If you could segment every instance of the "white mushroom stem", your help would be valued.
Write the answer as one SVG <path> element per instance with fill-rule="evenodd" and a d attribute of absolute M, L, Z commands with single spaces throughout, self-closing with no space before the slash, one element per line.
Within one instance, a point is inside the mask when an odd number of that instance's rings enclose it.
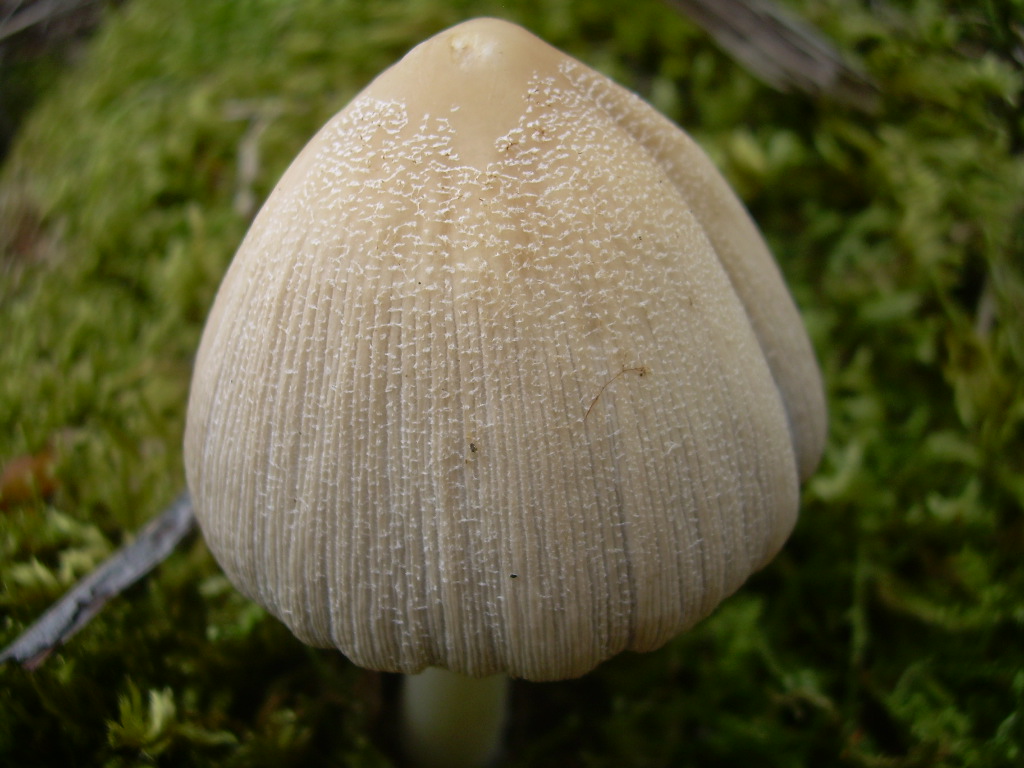
<path fill-rule="evenodd" d="M 412 763 L 419 768 L 479 768 L 493 762 L 499 750 L 506 716 L 509 678 L 503 675 L 473 678 L 436 667 L 430 667 L 418 674 L 405 676 L 401 701 L 404 748 Z"/>

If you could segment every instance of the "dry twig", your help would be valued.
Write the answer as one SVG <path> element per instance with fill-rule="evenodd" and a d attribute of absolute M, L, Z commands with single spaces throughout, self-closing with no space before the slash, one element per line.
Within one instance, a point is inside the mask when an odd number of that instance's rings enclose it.
<path fill-rule="evenodd" d="M 116 596 L 151 570 L 168 556 L 195 524 L 190 498 L 186 492 L 179 496 L 167 510 L 147 524 L 138 534 L 135 541 L 119 550 L 91 574 L 80 581 L 9 646 L 0 651 L 0 663 L 13 660 L 30 669 L 37 667 L 59 646 L 93 618 L 111 597 Z"/>
<path fill-rule="evenodd" d="M 784 92 L 798 90 L 814 95 L 824 95 L 865 110 L 873 110 L 878 91 L 868 77 L 848 63 L 836 48 L 817 30 L 770 0 L 665 0 L 704 29 L 731 55 L 739 61 L 756 77 Z"/>

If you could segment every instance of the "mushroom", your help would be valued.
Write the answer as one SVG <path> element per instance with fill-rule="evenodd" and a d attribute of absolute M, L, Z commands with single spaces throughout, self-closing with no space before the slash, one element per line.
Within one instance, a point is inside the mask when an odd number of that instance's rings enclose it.
<path fill-rule="evenodd" d="M 408 674 L 434 667 L 475 678 L 498 674 L 539 681 L 578 677 L 623 650 L 652 651 L 705 616 L 778 552 L 796 521 L 800 481 L 813 472 L 823 449 L 826 420 L 820 374 L 798 312 L 755 225 L 710 161 L 688 136 L 634 95 L 511 23 L 478 18 L 424 41 L 382 74 L 319 131 L 287 170 L 251 226 L 217 294 L 197 356 L 184 440 L 188 482 L 206 542 L 230 579 L 308 644 L 337 648 L 359 666 Z"/>

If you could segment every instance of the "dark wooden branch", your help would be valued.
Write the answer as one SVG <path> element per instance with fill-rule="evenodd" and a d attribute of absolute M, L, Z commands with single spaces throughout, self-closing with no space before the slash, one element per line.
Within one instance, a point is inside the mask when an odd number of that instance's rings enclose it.
<path fill-rule="evenodd" d="M 32 27 L 51 22 L 60 17 L 76 11 L 85 6 L 96 2 L 96 0 L 35 0 L 35 2 L 6 2 L 0 3 L 0 42 Z"/>
<path fill-rule="evenodd" d="M 797 90 L 818 96 L 824 95 L 855 107 L 870 111 L 876 106 L 877 90 L 869 78 L 846 61 L 839 51 L 817 30 L 770 0 L 665 0 L 708 32 L 722 48 L 739 61 L 754 75 L 776 89 L 786 92 Z"/>
<path fill-rule="evenodd" d="M 0 652 L 0 662 L 15 661 L 30 669 L 37 667 L 59 646 L 93 618 L 111 597 L 115 597 L 146 574 L 165 559 L 194 526 L 195 522 L 190 499 L 187 492 L 180 495 L 169 508 L 143 528 L 132 543 L 117 551 L 94 572 L 80 581 L 9 646 Z"/>

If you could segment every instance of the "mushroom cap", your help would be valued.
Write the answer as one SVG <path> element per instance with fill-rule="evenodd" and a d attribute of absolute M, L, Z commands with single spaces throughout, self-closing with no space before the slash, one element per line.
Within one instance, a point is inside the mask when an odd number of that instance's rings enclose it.
<path fill-rule="evenodd" d="M 232 581 L 310 644 L 337 647 L 358 665 L 408 673 L 433 665 L 476 676 L 498 672 L 539 681 L 579 676 L 623 649 L 653 650 L 703 617 L 778 551 L 796 521 L 799 481 L 815 468 L 824 442 L 825 414 L 820 375 L 798 313 L 759 234 L 730 188 L 691 139 L 634 95 L 513 24 L 478 18 L 424 41 L 381 75 L 318 132 L 289 168 L 258 215 L 220 287 L 198 352 L 187 418 L 184 458 L 195 510 L 210 549 Z"/>

